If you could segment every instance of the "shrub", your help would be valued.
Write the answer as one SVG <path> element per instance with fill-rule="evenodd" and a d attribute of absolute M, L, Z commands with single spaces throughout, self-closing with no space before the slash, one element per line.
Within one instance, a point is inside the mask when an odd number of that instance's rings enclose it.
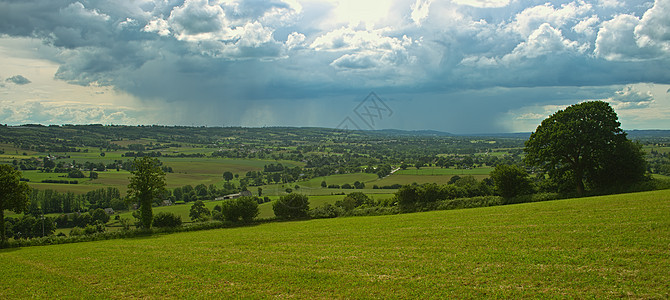
<path fill-rule="evenodd" d="M 103 224 L 107 223 L 110 219 L 110 216 L 101 208 L 97 208 L 99 209 L 95 209 L 91 214 L 91 219 L 92 217 L 93 222 L 98 221 L 102 223 Z"/>
<path fill-rule="evenodd" d="M 258 207 L 258 201 L 254 197 L 247 196 L 234 199 L 224 200 L 221 207 L 221 213 L 223 217 L 223 220 L 234 222 L 244 221 L 245 222 L 251 222 L 257 216 L 259 212 Z"/>
<path fill-rule="evenodd" d="M 461 209 L 468 208 L 472 208 L 493 206 L 504 205 L 504 198 L 497 196 L 479 196 L 477 197 L 465 198 L 461 198 L 439 201 L 434 209 L 441 210 Z"/>
<path fill-rule="evenodd" d="M 158 227 L 176 227 L 181 226 L 182 222 L 181 217 L 169 212 L 161 212 L 157 214 L 156 214 L 153 219 L 153 226 Z"/>
<path fill-rule="evenodd" d="M 196 200 L 192 206 L 191 206 L 189 215 L 192 221 L 198 221 L 200 222 L 209 220 L 209 218 L 211 214 L 208 208 L 206 208 L 204 202 L 200 200 Z"/>
<path fill-rule="evenodd" d="M 527 172 L 521 168 L 515 165 L 511 165 L 499 164 L 491 171 L 490 176 L 494 183 L 496 192 L 505 198 L 510 198 L 522 195 L 531 194 L 533 191 L 532 183 Z"/>
<path fill-rule="evenodd" d="M 68 172 L 68 177 L 71 178 L 85 178 L 85 176 L 83 172 L 81 170 L 77 169 L 73 169 Z"/>
<path fill-rule="evenodd" d="M 69 236 L 79 236 L 84 235 L 84 232 L 82 228 L 78 227 L 73 227 L 75 228 L 72 228 L 69 234 Z"/>
<path fill-rule="evenodd" d="M 97 223 L 91 225 L 87 225 L 83 230 L 84 234 L 89 235 L 91 235 L 97 233 L 101 233 L 106 231 L 106 229 L 105 225 L 99 222 L 95 222 Z"/>
<path fill-rule="evenodd" d="M 273 210 L 275 214 L 278 218 L 290 219 L 301 218 L 307 217 L 307 213 L 309 209 L 309 203 L 307 195 L 292 193 L 281 197 L 273 203 Z"/>
<path fill-rule="evenodd" d="M 335 203 L 335 205 L 342 208 L 346 211 L 349 211 L 355 208 L 365 204 L 370 206 L 374 206 L 374 201 L 368 196 L 361 192 L 352 192 L 347 195 L 344 199 Z"/>
<path fill-rule="evenodd" d="M 338 207 L 332 205 L 328 203 L 325 203 L 325 204 L 319 207 L 310 210 L 308 215 L 312 218 L 333 218 L 337 217 L 343 213 L 342 209 Z"/>

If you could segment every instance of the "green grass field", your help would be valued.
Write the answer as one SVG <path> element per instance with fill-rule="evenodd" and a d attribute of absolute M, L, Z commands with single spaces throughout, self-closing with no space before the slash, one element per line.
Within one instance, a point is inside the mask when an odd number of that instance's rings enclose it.
<path fill-rule="evenodd" d="M 456 175 L 412 175 L 394 174 L 379 180 L 369 183 L 369 185 L 387 186 L 388 185 L 399 184 L 403 185 L 406 184 L 419 183 L 417 184 L 429 183 L 446 184 L 450 181 L 451 177 Z M 489 177 L 488 175 L 469 175 L 478 180 L 482 180 Z"/>
<path fill-rule="evenodd" d="M 670 191 L 651 192 L 473 209 L 370 217 L 359 217 L 271 223 L 247 227 L 73 244 L 0 250 L 0 298 L 278 298 L 628 298 L 670 298 Z"/>
<path fill-rule="evenodd" d="M 438 175 L 457 175 L 461 176 L 466 175 L 487 175 L 494 169 L 490 167 L 482 167 L 470 169 L 439 168 L 435 167 L 430 167 L 428 168 L 423 168 L 419 169 L 413 168 L 409 168 L 405 170 L 399 170 L 394 174 L 399 175 L 431 175 L 429 176 Z"/>

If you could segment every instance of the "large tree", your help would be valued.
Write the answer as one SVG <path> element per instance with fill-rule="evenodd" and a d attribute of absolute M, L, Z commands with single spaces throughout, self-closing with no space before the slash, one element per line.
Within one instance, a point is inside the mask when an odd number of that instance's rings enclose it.
<path fill-rule="evenodd" d="M 146 229 L 151 228 L 153 218 L 152 207 L 152 202 L 157 198 L 162 196 L 165 190 L 165 175 L 160 166 L 160 160 L 146 156 L 133 161 L 133 169 L 128 191 L 129 198 L 137 202 L 140 206 L 140 213 L 142 225 Z"/>
<path fill-rule="evenodd" d="M 14 169 L 11 165 L 0 165 L 0 245 L 4 245 L 6 241 L 6 234 L 5 225 L 4 210 L 10 210 L 19 213 L 24 212 L 27 208 L 29 200 L 30 188 L 27 183 L 20 180 L 22 176 L 20 172 Z"/>
<path fill-rule="evenodd" d="M 608 183 L 638 180 L 644 176 L 644 166 L 643 153 L 639 147 L 629 141 L 620 126 L 616 112 L 608 103 L 601 101 L 593 101 L 573 105 L 558 111 L 543 121 L 525 144 L 526 155 L 525 160 L 527 164 L 538 167 L 548 173 L 550 177 L 569 181 L 573 184 L 578 195 L 583 195 L 585 190 L 585 184 L 601 187 Z M 624 177 L 613 180 L 604 179 L 611 176 Z"/>

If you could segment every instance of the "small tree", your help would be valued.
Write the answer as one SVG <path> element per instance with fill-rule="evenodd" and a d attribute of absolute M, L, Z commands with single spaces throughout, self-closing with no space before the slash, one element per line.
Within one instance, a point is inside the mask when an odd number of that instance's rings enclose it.
<path fill-rule="evenodd" d="M 234 199 L 224 200 L 221 206 L 221 212 L 225 220 L 233 222 L 240 222 L 238 221 L 251 222 L 259 214 L 258 205 L 258 201 L 254 197 L 247 196 Z"/>
<path fill-rule="evenodd" d="M 322 188 L 326 188 L 327 186 L 327 184 L 325 180 L 321 182 L 321 186 Z"/>
<path fill-rule="evenodd" d="M 153 220 L 153 225 L 157 227 L 176 227 L 181 226 L 182 222 L 181 217 L 169 212 L 161 212 L 157 214 Z"/>
<path fill-rule="evenodd" d="M 10 210 L 19 213 L 24 212 L 28 206 L 30 189 L 27 183 L 20 180 L 22 176 L 20 172 L 15 170 L 11 165 L 0 165 L 0 244 L 4 244 L 6 241 L 6 236 L 4 210 Z"/>
<path fill-rule="evenodd" d="M 91 217 L 94 222 L 96 221 L 100 221 L 102 224 L 106 224 L 110 219 L 110 216 L 101 208 L 97 208 L 99 209 L 95 209 L 91 214 Z"/>
<path fill-rule="evenodd" d="M 306 217 L 309 210 L 309 203 L 308 198 L 306 195 L 294 193 L 289 194 L 281 197 L 277 201 L 273 203 L 273 210 L 275 214 L 278 218 L 292 219 L 297 218 L 302 218 Z"/>
<path fill-rule="evenodd" d="M 85 176 L 83 172 L 80 170 L 78 169 L 74 169 L 68 172 L 68 177 L 71 178 L 85 178 Z"/>
<path fill-rule="evenodd" d="M 228 182 L 234 178 L 234 176 L 232 172 L 228 171 L 227 171 L 223 173 L 223 176 L 224 180 L 228 181 Z"/>
<path fill-rule="evenodd" d="M 515 165 L 511 165 L 499 164 L 491 171 L 490 176 L 494 183 L 495 189 L 503 198 L 510 198 L 526 194 L 530 194 L 533 190 L 532 183 L 527 172 L 521 168 Z"/>
<path fill-rule="evenodd" d="M 160 167 L 160 160 L 146 156 L 133 161 L 133 168 L 135 170 L 131 172 L 130 184 L 128 186 L 128 194 L 129 198 L 139 203 L 141 212 L 140 217 L 142 225 L 145 229 L 151 228 L 153 218 L 152 207 L 151 205 L 154 199 L 160 197 L 165 192 L 165 175 Z"/>
<path fill-rule="evenodd" d="M 205 207 L 205 205 L 203 201 L 200 200 L 196 200 L 192 206 L 191 206 L 189 215 L 192 221 L 206 221 L 211 214 L 209 209 Z"/>
<path fill-rule="evenodd" d="M 361 192 L 353 192 L 345 196 L 343 200 L 337 201 L 335 205 L 340 207 L 344 209 L 345 211 L 349 211 L 364 204 L 371 204 L 372 200 L 368 196 Z"/>

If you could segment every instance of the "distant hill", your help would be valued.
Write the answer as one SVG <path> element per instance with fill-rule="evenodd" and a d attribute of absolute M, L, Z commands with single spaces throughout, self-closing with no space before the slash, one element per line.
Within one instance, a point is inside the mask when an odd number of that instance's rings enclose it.
<path fill-rule="evenodd" d="M 371 131 L 371 132 L 394 136 L 421 136 L 425 137 L 430 136 L 437 136 L 441 137 L 448 136 L 454 136 L 456 135 L 446 132 L 431 130 L 410 130 L 388 129 L 384 129 L 382 130 L 375 130 Z"/>
<path fill-rule="evenodd" d="M 650 138 L 670 138 L 670 130 L 626 130 L 627 135 L 628 134 L 629 139 Z"/>

